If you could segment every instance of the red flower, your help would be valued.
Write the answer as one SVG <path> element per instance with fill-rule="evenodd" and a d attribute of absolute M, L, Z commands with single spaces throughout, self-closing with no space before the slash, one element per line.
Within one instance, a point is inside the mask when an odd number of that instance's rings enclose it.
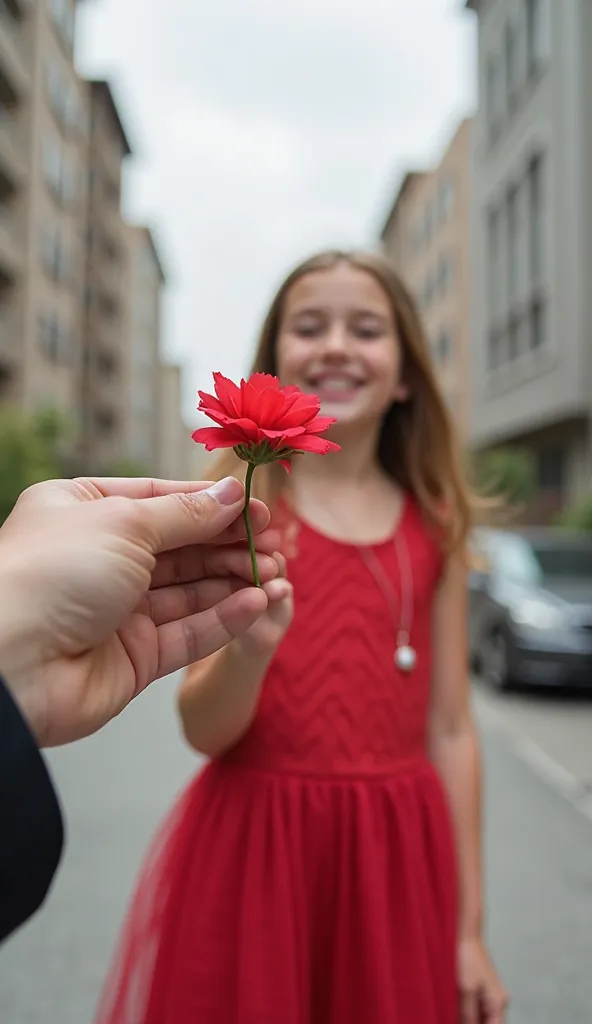
<path fill-rule="evenodd" d="M 339 445 L 319 436 L 336 420 L 319 415 L 320 403 L 316 396 L 301 393 L 297 387 L 281 387 L 278 378 L 267 374 L 255 373 L 248 381 L 242 380 L 239 387 L 220 373 L 213 373 L 216 397 L 200 391 L 199 411 L 203 412 L 219 426 L 199 428 L 192 435 L 193 440 L 204 445 L 209 452 L 219 448 L 234 448 L 239 457 L 256 465 L 278 460 L 289 470 L 288 457 L 296 453 L 311 452 L 325 454 L 339 449 Z"/>

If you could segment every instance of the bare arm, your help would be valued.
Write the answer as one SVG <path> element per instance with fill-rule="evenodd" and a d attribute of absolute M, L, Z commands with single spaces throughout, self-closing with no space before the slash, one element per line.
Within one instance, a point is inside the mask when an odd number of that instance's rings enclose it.
<path fill-rule="evenodd" d="M 460 881 L 460 938 L 480 938 L 482 926 L 481 815 L 481 779 L 479 747 L 470 705 L 467 666 L 466 620 L 467 612 L 466 572 L 461 559 L 456 557 L 451 559 L 435 603 L 433 627 L 433 650 L 434 664 L 430 722 L 430 746 L 432 759 L 441 776 L 448 794 L 455 829 Z"/>
<path fill-rule="evenodd" d="M 236 744 L 249 727 L 256 710 L 263 681 L 276 649 L 291 621 L 293 611 L 291 586 L 285 578 L 285 560 L 276 553 L 279 577 L 264 585 L 268 598 L 268 609 L 247 632 L 214 655 L 189 668 L 179 691 L 179 707 L 184 733 L 190 745 L 199 752 L 211 758 L 219 756 Z"/>
<path fill-rule="evenodd" d="M 185 738 L 194 749 L 210 758 L 219 756 L 234 745 L 246 731 L 255 713 L 262 685 L 270 659 L 264 656 L 249 656 L 244 654 L 239 643 L 234 642 L 205 660 L 190 667 L 181 686 L 179 694 L 179 707 Z"/>

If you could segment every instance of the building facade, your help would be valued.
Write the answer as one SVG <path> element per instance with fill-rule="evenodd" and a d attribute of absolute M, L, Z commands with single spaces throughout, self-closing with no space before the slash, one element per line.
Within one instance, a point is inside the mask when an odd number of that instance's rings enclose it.
<path fill-rule="evenodd" d="M 104 81 L 87 82 L 89 126 L 87 157 L 88 202 L 86 220 L 86 264 L 83 303 L 81 400 L 82 451 L 89 462 L 101 467 L 120 460 L 125 454 L 127 406 L 127 346 L 129 339 L 125 327 L 127 297 L 126 292 L 126 247 L 125 228 L 121 211 L 122 162 L 131 154 L 131 148 L 109 85 Z"/>
<path fill-rule="evenodd" d="M 583 0 L 467 0 L 478 19 L 479 106 L 475 121 L 474 156 L 472 360 L 471 377 L 473 396 L 469 438 L 478 449 L 515 444 L 532 450 L 537 461 L 540 498 L 548 513 L 590 489 L 592 469 L 591 417 L 592 413 L 592 291 L 589 281 L 592 250 L 592 123 L 589 106 L 592 95 L 592 4 Z"/>
<path fill-rule="evenodd" d="M 162 319 L 162 294 L 165 281 L 165 274 L 152 232 L 147 227 L 126 224 L 124 231 L 126 304 L 124 324 L 125 336 L 125 381 L 126 399 L 124 413 L 125 448 L 130 460 L 155 476 L 159 471 L 159 420 L 158 416 Z"/>
<path fill-rule="evenodd" d="M 76 472 L 103 472 L 118 462 L 134 462 L 155 473 L 160 465 L 159 414 L 162 268 L 149 230 L 125 224 L 121 210 L 122 170 L 132 151 L 109 82 L 84 80 L 75 67 L 74 48 L 77 0 L 0 0 L 0 404 L 12 404 L 27 413 L 50 409 L 59 410 L 70 424 L 71 465 Z"/>
<path fill-rule="evenodd" d="M 405 176 L 383 229 L 381 238 L 384 251 L 414 294 L 421 308 L 442 389 L 462 436 L 467 436 L 470 399 L 469 374 L 469 253 L 470 233 L 471 119 L 466 119 L 460 124 L 438 166 L 430 170 L 412 171 Z"/>
<path fill-rule="evenodd" d="M 0 399 L 16 403 L 27 412 L 44 407 L 58 408 L 75 423 L 77 419 L 81 321 L 80 294 L 83 286 L 86 197 L 85 163 L 87 122 L 83 83 L 73 65 L 75 2 L 52 0 L 37 4 L 4 0 L 0 8 L 0 346 L 3 369 L 0 376 Z"/>

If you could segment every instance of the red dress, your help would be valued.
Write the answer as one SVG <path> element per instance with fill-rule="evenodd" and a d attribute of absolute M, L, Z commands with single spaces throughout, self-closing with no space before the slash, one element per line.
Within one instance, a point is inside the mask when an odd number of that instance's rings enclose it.
<path fill-rule="evenodd" d="M 407 501 L 401 524 L 413 574 L 414 612 L 411 642 L 419 655 L 414 671 L 405 676 L 393 666 L 396 629 L 391 608 L 356 547 L 331 540 L 301 523 L 297 554 L 288 571 L 295 589 L 295 619 L 271 666 L 253 726 L 231 754 L 209 765 L 188 787 L 158 836 L 139 885 L 96 1024 L 458 1024 L 455 966 L 457 927 L 456 862 L 449 812 L 442 785 L 425 754 L 431 671 L 430 611 L 441 568 L 440 554 L 412 501 Z M 397 558 L 392 540 L 374 547 L 398 594 Z"/>

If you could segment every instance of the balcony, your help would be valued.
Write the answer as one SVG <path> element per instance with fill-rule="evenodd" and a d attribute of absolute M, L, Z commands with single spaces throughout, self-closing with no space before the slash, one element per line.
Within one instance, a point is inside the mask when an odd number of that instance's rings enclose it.
<path fill-rule="evenodd" d="M 20 127 L 17 117 L 0 108 L 0 175 L 5 176 L 15 190 L 23 183 L 26 177 L 28 167 L 21 138 Z"/>
<path fill-rule="evenodd" d="M 17 364 L 19 356 L 23 351 L 23 347 L 19 342 L 17 335 L 17 322 L 14 314 L 14 310 L 9 306 L 0 304 L 0 367 L 4 370 L 13 368 Z"/>
<path fill-rule="evenodd" d="M 13 281 L 23 269 L 23 247 L 14 226 L 14 220 L 9 211 L 0 207 L 0 274 L 9 281 Z"/>
<path fill-rule="evenodd" d="M 27 93 L 30 87 L 31 73 L 25 55 L 23 35 L 20 25 L 7 11 L 0 7 L 0 67 L 2 75 L 14 97 L 18 98 Z"/>

